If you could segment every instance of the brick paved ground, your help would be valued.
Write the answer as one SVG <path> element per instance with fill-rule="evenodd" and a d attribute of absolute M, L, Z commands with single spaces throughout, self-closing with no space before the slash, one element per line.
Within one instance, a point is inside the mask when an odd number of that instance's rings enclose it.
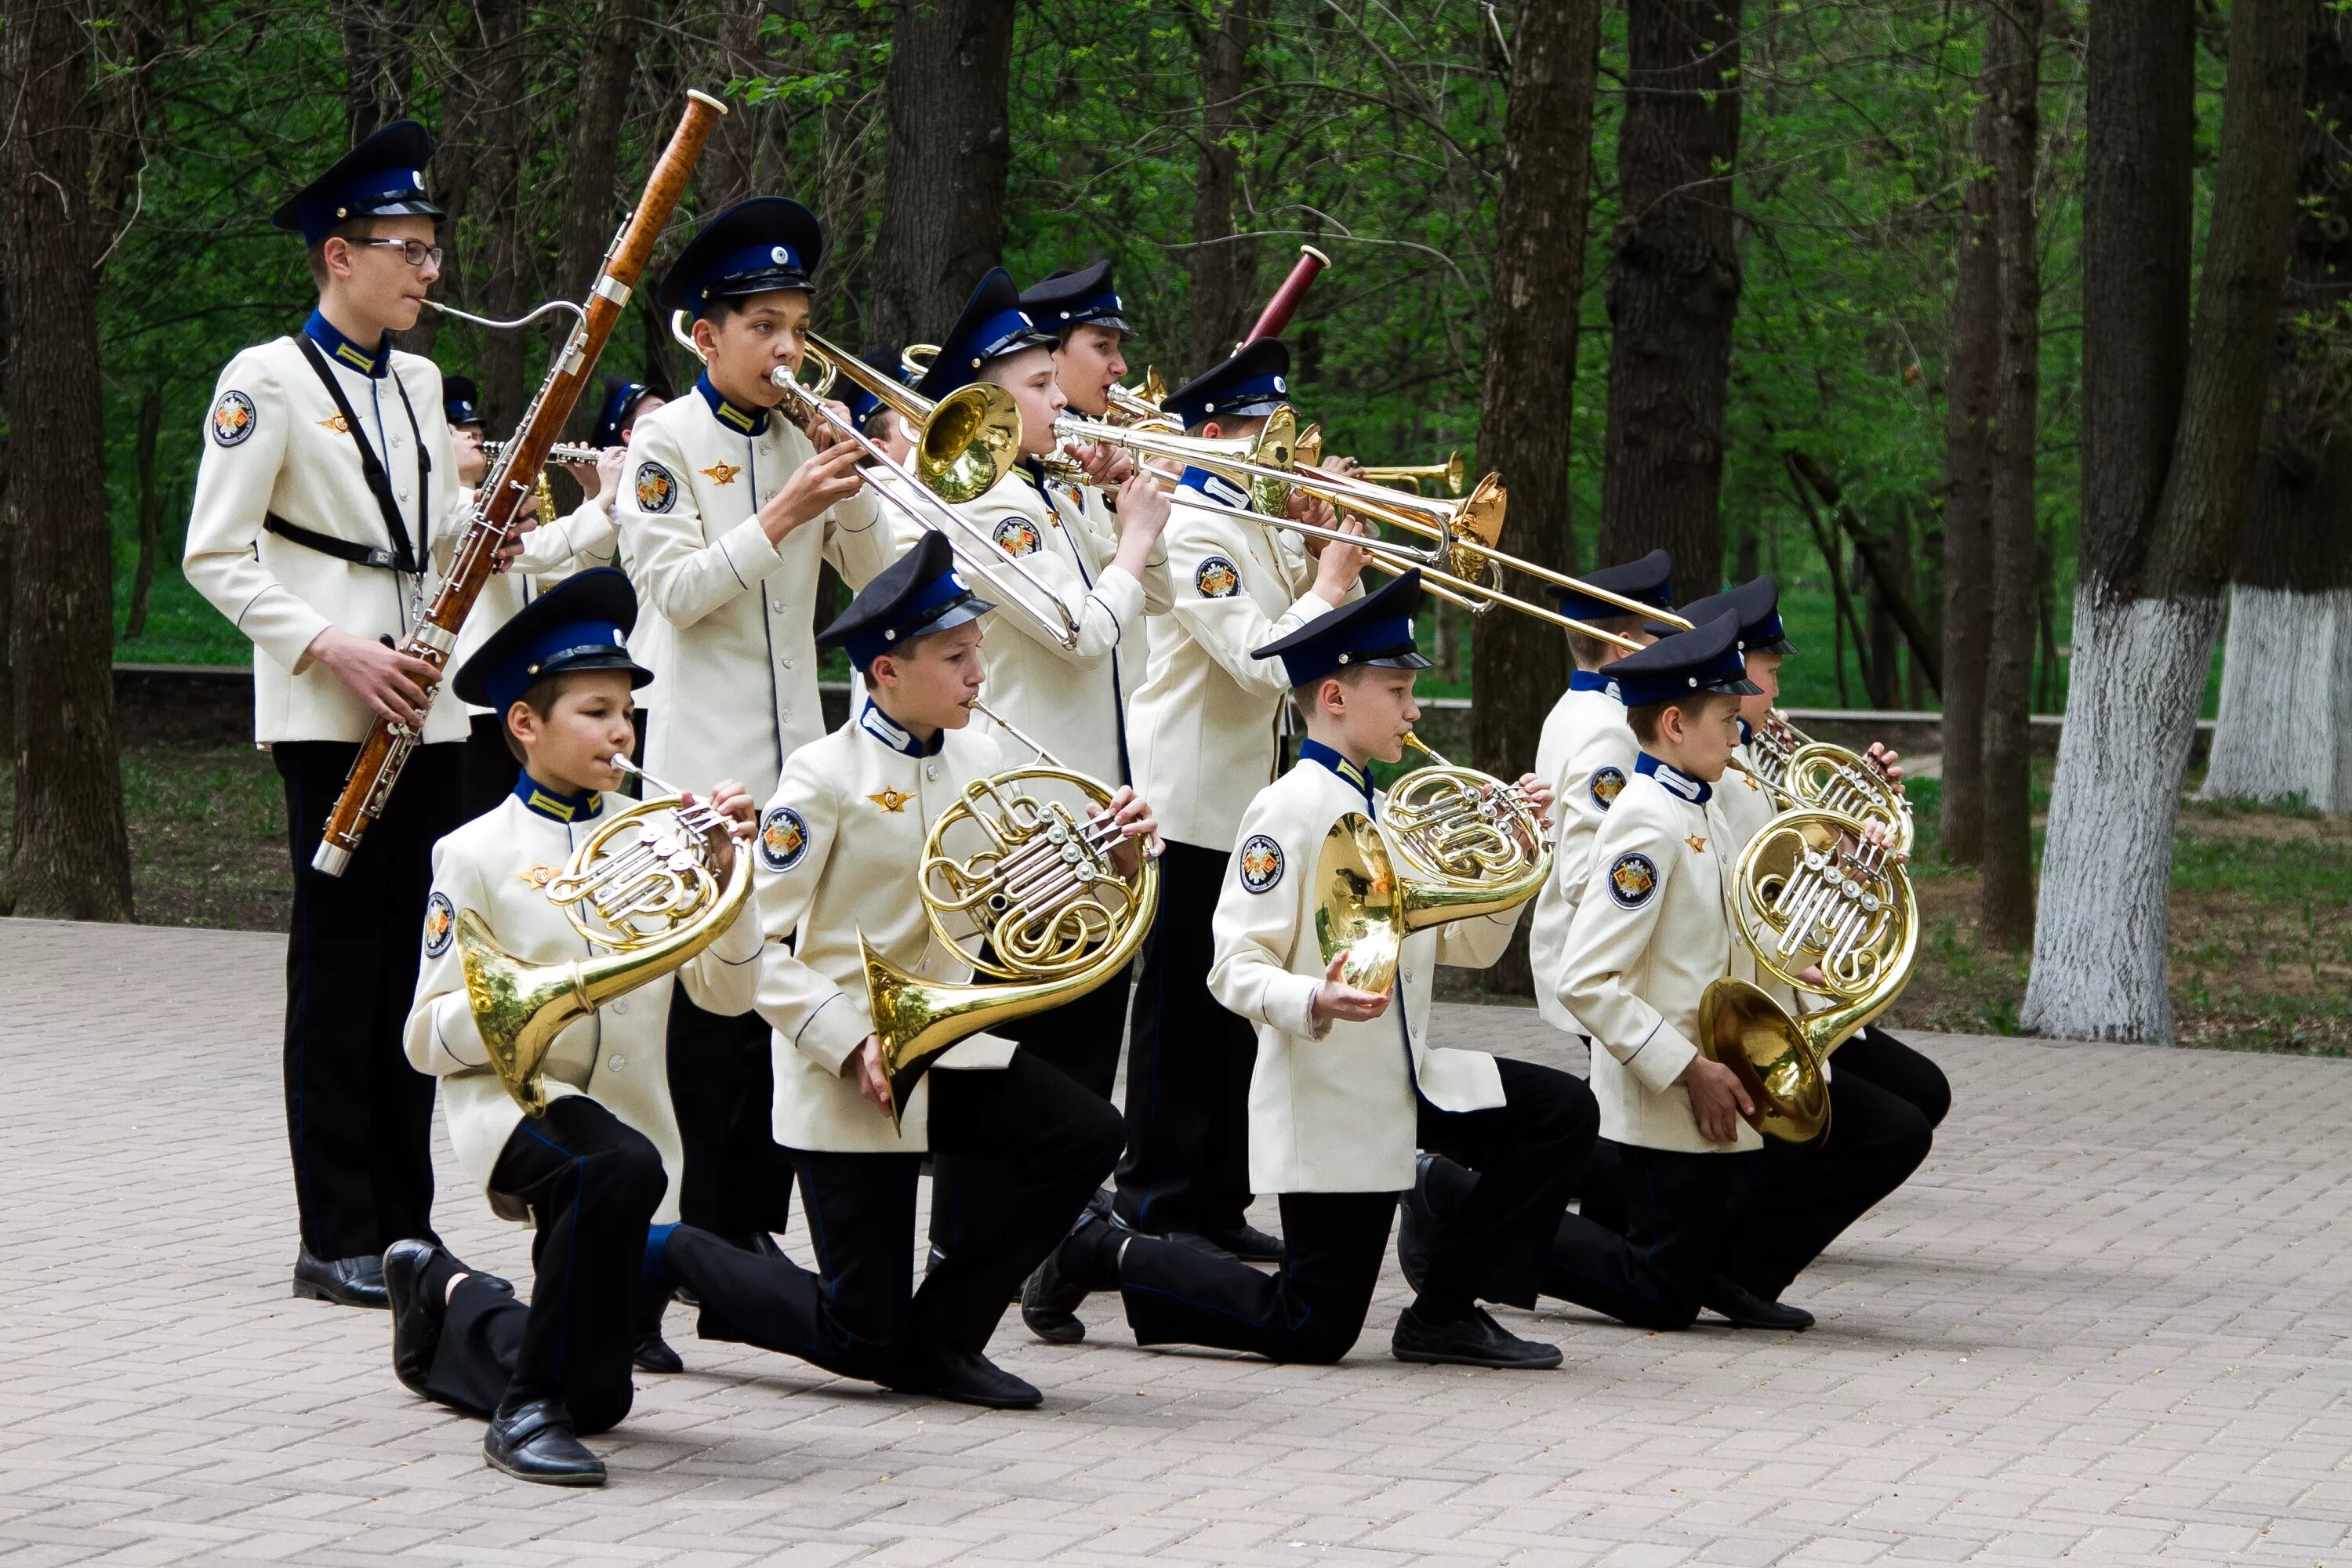
<path fill-rule="evenodd" d="M 716 1563 L 881 1562 L 1501 1563 L 2352 1563 L 2352 1067 L 2336 1062 L 1954 1037 L 1934 1041 L 1960 1103 L 1921 1176 L 1799 1284 L 1822 1327 L 1796 1340 L 1711 1330 L 1660 1337 L 1554 1312 L 1506 1318 L 1566 1347 L 1563 1371 L 1522 1376 L 1399 1366 L 1384 1344 L 1402 1289 L 1391 1268 L 1365 1345 L 1336 1369 L 1277 1368 L 1227 1356 L 1139 1352 L 1098 1304 L 1088 1345 L 1040 1347 L 1012 1319 L 994 1352 L 1048 1394 L 1043 1412 L 1002 1415 L 930 1405 L 840 1382 L 788 1361 L 697 1343 L 673 1310 L 688 1374 L 643 1380 L 635 1415 L 608 1439 L 613 1484 L 583 1495 L 513 1485 L 480 1464 L 478 1426 L 409 1398 L 390 1374 L 386 1318 L 288 1299 L 293 1231 L 278 1120 L 278 942 L 251 934 L 0 922 L 0 1559 L 11 1563 L 185 1561 Z M 443 1228 L 468 1257 L 521 1277 L 525 1232 L 492 1222 L 444 1152 Z M 1446 1035 L 1532 1053 L 1542 1031 L 1530 1014 L 1450 1009 Z"/>

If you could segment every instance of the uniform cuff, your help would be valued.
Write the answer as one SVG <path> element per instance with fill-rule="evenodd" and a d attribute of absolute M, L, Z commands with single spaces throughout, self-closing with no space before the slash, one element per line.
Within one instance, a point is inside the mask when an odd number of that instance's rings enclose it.
<path fill-rule="evenodd" d="M 802 1026 L 793 1039 L 795 1048 L 829 1073 L 838 1076 L 872 1031 L 867 1022 L 845 994 L 835 992 Z"/>
<path fill-rule="evenodd" d="M 1285 973 L 1269 984 L 1263 1005 L 1268 1020 L 1280 1033 L 1319 1039 L 1328 1035 L 1333 1020 L 1317 1020 L 1313 1008 L 1321 985 L 1319 979 Z"/>
<path fill-rule="evenodd" d="M 1662 1093 L 1674 1084 L 1699 1051 L 1661 1018 L 1644 1043 L 1623 1059 L 1622 1065 L 1653 1093 Z"/>
<path fill-rule="evenodd" d="M 1113 565 L 1104 571 L 1092 590 L 1093 594 L 1123 630 L 1139 616 L 1144 605 L 1144 592 L 1140 582 L 1120 566 Z"/>
<path fill-rule="evenodd" d="M 271 591 L 283 594 L 298 606 L 282 614 L 283 628 L 265 633 L 250 632 L 257 646 L 296 675 L 304 674 L 316 660 L 309 649 L 321 633 L 333 628 L 333 623 L 302 602 L 289 589 L 276 588 Z"/>
<path fill-rule="evenodd" d="M 782 564 L 782 557 L 755 515 L 721 535 L 717 544 L 744 589 L 751 589 Z"/>

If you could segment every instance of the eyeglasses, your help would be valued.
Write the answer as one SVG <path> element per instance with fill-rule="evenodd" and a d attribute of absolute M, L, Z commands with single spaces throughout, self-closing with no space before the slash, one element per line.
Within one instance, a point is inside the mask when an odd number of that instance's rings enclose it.
<path fill-rule="evenodd" d="M 438 268 L 446 253 L 443 247 L 411 239 L 369 238 L 349 242 L 357 245 L 399 249 L 409 266 L 421 268 L 429 261 Z"/>

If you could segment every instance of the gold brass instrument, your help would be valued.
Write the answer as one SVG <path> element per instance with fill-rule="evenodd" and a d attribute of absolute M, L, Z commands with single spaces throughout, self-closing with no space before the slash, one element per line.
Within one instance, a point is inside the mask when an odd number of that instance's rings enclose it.
<path fill-rule="evenodd" d="M 1444 462 L 1420 466 L 1381 466 L 1358 467 L 1354 477 L 1368 482 L 1386 486 L 1401 486 L 1417 497 L 1423 493 L 1422 481 L 1442 482 L 1450 496 L 1463 496 L 1465 479 L 1465 466 L 1461 453 L 1455 449 Z"/>
<path fill-rule="evenodd" d="M 951 504 L 982 495 L 998 482 L 1017 457 L 1021 419 L 1008 394 L 992 385 L 970 385 L 934 405 L 821 338 L 810 333 L 804 356 L 814 360 L 819 378 L 814 387 L 801 383 L 788 365 L 772 371 L 770 379 L 786 394 L 796 425 L 824 424 L 859 448 L 868 460 L 902 481 L 905 492 L 882 483 L 870 487 L 879 499 L 919 527 L 942 533 L 963 565 L 988 574 L 991 588 L 1011 606 L 1033 619 L 1046 637 L 1067 649 L 1078 647 L 1078 624 L 1054 589 Z M 914 444 L 912 473 L 824 401 L 837 379 L 848 379 L 898 413 Z M 670 320 L 673 336 L 700 359 L 682 310 Z"/>
<path fill-rule="evenodd" d="M 1536 895 L 1550 871 L 1551 851 L 1544 820 L 1517 787 L 1475 770 L 1452 764 L 1410 734 L 1406 742 L 1433 763 L 1404 774 L 1389 792 L 1378 825 L 1361 814 L 1348 812 L 1328 831 L 1315 870 L 1316 927 L 1324 963 L 1346 952 L 1341 979 L 1360 990 L 1390 994 L 1404 939 L 1416 930 L 1503 912 Z"/>
<path fill-rule="evenodd" d="M 1140 845 L 1134 872 L 1121 872 L 1112 857 L 1123 836 L 1107 816 L 1088 820 L 1049 794 L 1054 787 L 1074 792 L 1095 807 L 1108 807 L 1114 792 L 1095 779 L 1066 767 L 1001 717 L 975 701 L 974 709 L 1038 755 L 1033 763 L 973 783 L 931 824 L 918 878 L 927 919 L 935 935 L 986 980 L 972 984 L 931 983 L 892 965 L 860 934 L 873 1030 L 880 1044 L 894 1121 L 902 1124 L 906 1101 L 934 1057 L 971 1034 L 1071 1001 L 1125 973 L 1147 935 L 1157 910 L 1160 868 L 1149 847 Z"/>
<path fill-rule="evenodd" d="M 1907 796 L 1864 757 L 1848 748 L 1811 739 L 1775 710 L 1751 735 L 1750 748 L 1758 763 L 1757 774 L 1804 805 L 1843 814 L 1864 822 L 1883 822 L 1895 836 L 1895 849 L 1906 854 L 1914 842 L 1915 826 Z"/>
<path fill-rule="evenodd" d="M 1161 410 L 1169 389 L 1156 366 L 1150 366 L 1136 388 L 1114 384 L 1108 390 L 1109 411 L 1107 416 L 1113 422 L 1129 426 L 1158 428 L 1181 436 L 1182 428 Z M 939 351 L 939 344 L 911 343 L 901 351 L 899 361 L 902 371 L 910 380 L 919 380 L 930 370 Z"/>
<path fill-rule="evenodd" d="M 1774 816 L 1744 847 L 1734 875 L 1735 919 L 1762 972 L 1795 990 L 1825 995 L 1826 1005 L 1792 1016 L 1759 986 L 1727 977 L 1712 982 L 1701 998 L 1699 1048 L 1738 1076 L 1759 1108 L 1759 1130 L 1769 1138 L 1800 1143 L 1816 1142 L 1830 1131 L 1830 1103 L 1822 1068 L 1838 1046 L 1885 1011 L 1905 988 L 1916 952 L 1918 922 L 1916 899 L 1899 849 L 1869 842 L 1863 820 L 1840 813 L 1801 805 Z"/>
<path fill-rule="evenodd" d="M 616 814 L 588 835 L 544 890 L 583 939 L 604 953 L 551 964 L 526 964 L 498 947 L 484 920 L 472 909 L 457 912 L 454 927 L 473 1016 L 497 1077 L 519 1107 L 531 1118 L 544 1115 L 547 1100 L 542 1073 L 547 1053 L 564 1028 L 611 1000 L 681 968 L 725 933 L 744 910 L 753 887 L 750 854 L 739 845 L 722 887 L 709 833 L 727 830 L 727 819 L 702 805 L 684 808 L 679 793 L 616 755 L 613 765 L 638 775 L 665 795 Z"/>

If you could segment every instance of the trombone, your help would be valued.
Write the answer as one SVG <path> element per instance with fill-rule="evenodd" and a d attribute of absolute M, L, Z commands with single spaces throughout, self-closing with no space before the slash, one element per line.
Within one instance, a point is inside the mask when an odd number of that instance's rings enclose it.
<path fill-rule="evenodd" d="M 805 429 L 820 420 L 859 448 L 869 460 L 905 483 L 908 494 L 877 483 L 874 491 L 917 526 L 943 533 L 956 556 L 1065 648 L 1076 649 L 1081 637 L 1076 621 L 1053 588 L 950 503 L 976 498 L 995 485 L 1013 461 L 1020 425 L 1019 413 L 1002 388 L 976 384 L 916 412 L 919 400 L 862 362 L 811 332 L 804 353 L 818 361 L 819 381 L 814 388 L 802 384 L 788 364 L 776 366 L 770 378 L 795 405 L 795 422 Z M 900 414 L 916 443 L 912 473 L 824 400 L 836 379 L 845 377 Z M 680 310 L 671 316 L 672 335 L 701 359 Z"/>
<path fill-rule="evenodd" d="M 1416 497 L 1423 493 L 1422 481 L 1443 482 L 1447 494 L 1457 498 L 1463 496 L 1465 479 L 1465 466 L 1461 452 L 1454 450 L 1441 463 L 1415 466 L 1360 466 L 1352 477 L 1371 483 L 1386 486 L 1402 486 Z"/>
<path fill-rule="evenodd" d="M 1115 384 L 1108 390 L 1109 412 L 1107 416 L 1112 423 L 1181 435 L 1181 428 L 1161 409 L 1169 391 L 1160 371 L 1149 366 L 1142 381 L 1136 388 Z M 940 344 L 912 343 L 900 352 L 899 363 L 910 384 L 926 374 L 935 362 Z"/>

